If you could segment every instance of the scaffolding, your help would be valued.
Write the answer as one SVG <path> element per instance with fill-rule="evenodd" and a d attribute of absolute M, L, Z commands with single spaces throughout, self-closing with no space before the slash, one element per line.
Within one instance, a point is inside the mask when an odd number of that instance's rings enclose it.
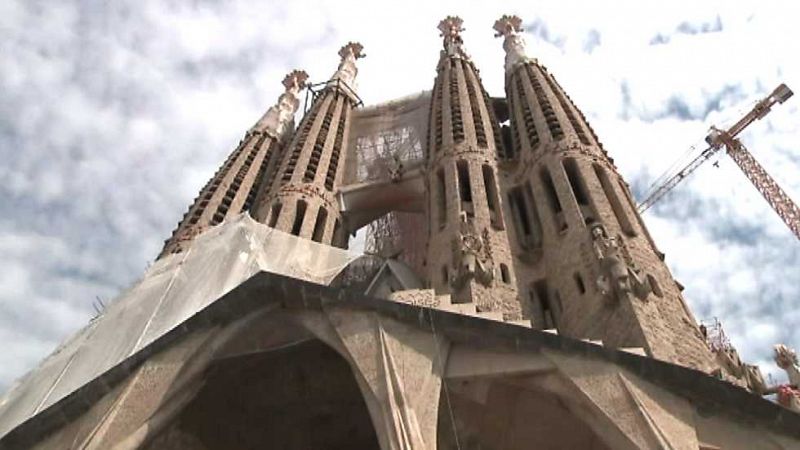
<path fill-rule="evenodd" d="M 409 97 L 357 110 L 354 114 L 350 138 L 350 150 L 347 163 L 346 184 L 355 184 L 396 180 L 405 170 L 422 164 L 424 160 L 430 93 L 424 92 Z M 392 211 L 367 225 L 365 252 L 381 258 L 395 258 L 407 264 L 418 274 L 423 274 L 426 223 L 423 214 L 408 212 Z"/>
<path fill-rule="evenodd" d="M 723 351 L 730 352 L 733 348 L 731 343 L 723 328 L 721 323 L 717 317 L 715 317 L 711 320 L 703 320 L 700 325 L 700 329 L 703 334 L 710 349 L 715 352 Z"/>

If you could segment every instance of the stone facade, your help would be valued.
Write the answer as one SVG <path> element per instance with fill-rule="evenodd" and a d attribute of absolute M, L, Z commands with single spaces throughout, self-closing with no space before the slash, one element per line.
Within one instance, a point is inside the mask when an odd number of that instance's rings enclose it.
<path fill-rule="evenodd" d="M 630 191 L 583 115 L 551 74 L 536 59 L 525 56 L 519 18 L 505 16 L 495 23 L 496 36 L 503 36 L 506 52 L 506 92 L 510 112 L 512 145 L 504 156 L 501 185 L 513 223 L 511 237 L 519 291 L 529 306 L 534 324 L 546 328 L 557 328 L 560 333 L 578 338 L 600 340 L 612 347 L 643 347 L 649 356 L 708 371 L 715 367 L 714 358 L 681 294 L 681 288 L 673 278 L 636 209 Z"/>
<path fill-rule="evenodd" d="M 432 95 L 427 162 L 428 249 L 426 263 L 428 284 L 440 294 L 449 294 L 455 303 L 474 303 L 479 312 L 499 311 L 512 320 L 521 318 L 522 312 L 515 288 L 515 277 L 497 179 L 497 156 L 501 143 L 496 119 L 475 67 L 465 51 L 460 34 L 461 19 L 449 17 L 438 24 L 444 41 Z"/>
<path fill-rule="evenodd" d="M 721 376 L 736 375 L 718 364 L 659 252 L 637 212 L 630 190 L 580 110 L 544 66 L 528 55 L 518 16 L 504 16 L 495 23 L 496 36 L 503 38 L 507 115 L 510 123 L 501 128 L 495 102 L 486 94 L 477 69 L 463 46 L 461 18 L 449 16 L 438 25 L 443 41 L 430 102 L 425 159 L 422 166 L 419 193 L 405 192 L 425 205 L 425 260 L 419 277 L 427 289 L 448 298 L 447 305 L 469 304 L 478 313 L 500 314 L 504 319 L 619 348 L 642 348 L 649 356 L 710 372 L 724 368 Z M 361 102 L 355 93 L 356 61 L 363 56 L 361 44 L 351 42 L 341 48 L 339 68 L 317 93 L 296 131 L 291 127 L 299 90 L 307 78 L 304 72 L 292 72 L 284 82 L 287 90 L 277 104 L 248 132 L 241 144 L 203 191 L 161 254 L 180 252 L 195 235 L 237 213 L 250 210 L 255 219 L 271 227 L 325 244 L 346 248 L 349 235 L 359 227 L 341 211 L 341 195 L 348 158 L 353 158 L 349 142 L 353 111 Z M 400 174 L 388 181 L 398 186 L 413 183 Z M 364 194 L 375 198 L 368 207 L 380 202 L 383 190 Z"/>
<path fill-rule="evenodd" d="M 280 230 L 321 243 L 342 247 L 347 246 L 347 236 L 342 225 L 342 219 L 335 193 L 342 181 L 344 170 L 351 112 L 358 102 L 354 89 L 355 77 L 357 73 L 356 60 L 363 57 L 361 44 L 351 42 L 343 47 L 339 53 L 341 60 L 337 71 L 314 101 L 310 109 L 301 122 L 290 145 L 260 198 L 254 216 L 258 220 Z"/>
<path fill-rule="evenodd" d="M 249 129 L 237 147 L 202 190 L 169 238 L 158 258 L 186 250 L 194 237 L 206 230 L 244 212 L 250 211 L 258 194 L 264 185 L 265 175 L 278 158 L 287 136 L 291 133 L 293 126 L 293 118 L 299 104 L 298 95 L 308 76 L 305 72 L 294 70 L 282 80 L 286 90 L 279 98 L 277 103 L 269 109 L 259 121 Z"/>

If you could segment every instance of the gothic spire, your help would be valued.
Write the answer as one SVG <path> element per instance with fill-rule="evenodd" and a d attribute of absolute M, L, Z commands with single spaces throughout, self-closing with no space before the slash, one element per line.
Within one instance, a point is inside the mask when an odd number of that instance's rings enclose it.
<path fill-rule="evenodd" d="M 271 106 L 262 117 L 253 126 L 249 133 L 264 132 L 276 139 L 281 140 L 283 136 L 286 132 L 291 130 L 291 124 L 299 105 L 299 95 L 300 91 L 305 85 L 308 75 L 304 70 L 293 70 L 282 80 L 285 90 L 279 97 L 275 105 Z"/>
<path fill-rule="evenodd" d="M 504 15 L 496 21 L 493 28 L 496 32 L 495 37 L 504 37 L 503 47 L 506 52 L 505 65 L 506 72 L 509 72 L 520 62 L 530 59 L 526 53 L 526 43 L 521 33 L 524 31 L 522 27 L 522 20 L 516 15 Z"/>
<path fill-rule="evenodd" d="M 357 42 L 349 42 L 341 48 L 338 53 L 341 58 L 338 68 L 331 78 L 331 81 L 338 80 L 342 82 L 349 87 L 353 94 L 357 88 L 355 80 L 358 72 L 356 64 L 356 60 L 367 56 L 363 51 L 363 46 Z"/>
<path fill-rule="evenodd" d="M 463 20 L 457 16 L 448 16 L 439 23 L 438 28 L 443 38 L 443 45 L 442 58 L 449 57 L 460 57 L 466 59 L 470 59 L 464 48 L 461 32 L 465 30 L 463 27 Z"/>

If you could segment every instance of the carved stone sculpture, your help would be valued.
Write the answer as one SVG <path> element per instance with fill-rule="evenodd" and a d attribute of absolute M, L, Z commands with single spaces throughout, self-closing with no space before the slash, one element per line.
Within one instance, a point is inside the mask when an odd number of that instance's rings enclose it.
<path fill-rule="evenodd" d="M 356 89 L 355 81 L 358 71 L 356 64 L 357 59 L 367 56 L 363 51 L 363 46 L 357 42 L 350 42 L 340 49 L 339 54 L 341 60 L 337 70 L 333 75 L 332 80 L 339 80 L 348 86 L 354 93 Z"/>
<path fill-rule="evenodd" d="M 454 267 L 451 279 L 451 285 L 457 288 L 463 286 L 466 281 L 471 278 L 487 286 L 491 284 L 494 277 L 494 265 L 491 257 L 488 233 L 478 234 L 466 214 L 462 213 L 458 237 L 453 242 L 453 255 Z"/>
<path fill-rule="evenodd" d="M 795 350 L 788 347 L 782 344 L 774 345 L 775 360 L 776 364 L 788 374 L 789 383 L 779 386 L 777 390 L 778 398 L 778 402 L 782 405 L 795 411 L 800 412 L 800 368 Z"/>
<path fill-rule="evenodd" d="M 463 46 L 463 40 L 460 34 L 464 30 L 463 26 L 463 20 L 457 16 L 448 16 L 439 23 L 438 29 L 440 30 L 444 43 L 444 51 L 447 56 L 460 56 L 465 58 L 469 58 Z"/>
<path fill-rule="evenodd" d="M 505 15 L 496 21 L 493 28 L 496 32 L 495 37 L 504 36 L 503 48 L 506 52 L 505 65 L 505 70 L 510 71 L 518 63 L 529 59 L 526 53 L 526 43 L 522 35 L 523 28 L 521 26 L 523 21 L 517 16 L 513 15 L 511 16 Z"/>
<path fill-rule="evenodd" d="M 291 126 L 296 111 L 299 105 L 299 94 L 301 90 L 305 85 L 308 75 L 305 71 L 299 70 L 294 70 L 284 77 L 283 83 L 285 90 L 278 99 L 276 105 L 270 107 L 261 119 L 251 128 L 250 133 L 257 132 L 266 132 L 276 139 L 280 139 Z"/>
<path fill-rule="evenodd" d="M 595 256 L 600 263 L 601 274 L 595 282 L 599 291 L 609 299 L 619 301 L 631 294 L 644 301 L 652 290 L 647 278 L 642 279 L 634 268 L 626 262 L 625 252 L 621 245 L 621 240 L 616 237 L 609 237 L 604 227 L 600 224 L 594 224 L 591 229 L 592 244 Z"/>

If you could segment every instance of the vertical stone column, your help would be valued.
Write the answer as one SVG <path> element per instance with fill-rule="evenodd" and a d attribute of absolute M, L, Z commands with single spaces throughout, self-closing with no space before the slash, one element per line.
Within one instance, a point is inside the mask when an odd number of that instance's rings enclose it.
<path fill-rule="evenodd" d="M 522 313 L 516 290 L 514 270 L 505 228 L 505 219 L 497 181 L 497 154 L 501 145 L 496 119 L 475 67 L 463 48 L 461 18 L 448 17 L 438 24 L 444 40 L 432 97 L 427 164 L 427 184 L 429 228 L 426 266 L 429 285 L 440 294 L 449 294 L 455 303 L 475 303 L 478 312 L 498 311 L 507 319 L 520 319 Z"/>
<path fill-rule="evenodd" d="M 526 54 L 520 19 L 515 16 L 504 16 L 495 23 L 496 37 L 504 37 L 506 89 L 510 112 L 513 146 L 502 165 L 502 190 L 512 216 L 509 225 L 519 288 L 529 304 L 534 325 L 543 328 L 557 328 L 561 334 L 579 338 L 596 339 L 615 347 L 643 347 L 651 356 L 708 371 L 713 367 L 712 356 L 696 323 L 683 300 L 680 286 L 675 282 L 637 212 L 629 189 L 582 114 L 547 69 Z"/>
<path fill-rule="evenodd" d="M 274 106 L 270 107 L 261 119 L 249 129 L 237 147 L 202 190 L 168 240 L 158 258 L 185 250 L 190 244 L 193 238 L 207 229 L 241 213 L 250 210 L 262 185 L 266 184 L 265 176 L 269 171 L 269 166 L 275 163 L 286 139 L 293 129 L 293 118 L 299 104 L 299 91 L 309 76 L 303 71 L 294 70 L 283 79 L 285 90 Z"/>
<path fill-rule="evenodd" d="M 270 185 L 264 187 L 255 212 L 255 218 L 274 228 L 321 243 L 342 247 L 347 246 L 347 238 L 335 193 L 341 183 L 345 166 L 346 146 L 352 111 L 359 102 L 354 89 L 355 78 L 357 74 L 356 60 L 364 56 L 361 44 L 351 42 L 340 49 L 341 62 L 335 74 L 319 94 L 302 120 L 293 139 L 276 170 Z"/>

